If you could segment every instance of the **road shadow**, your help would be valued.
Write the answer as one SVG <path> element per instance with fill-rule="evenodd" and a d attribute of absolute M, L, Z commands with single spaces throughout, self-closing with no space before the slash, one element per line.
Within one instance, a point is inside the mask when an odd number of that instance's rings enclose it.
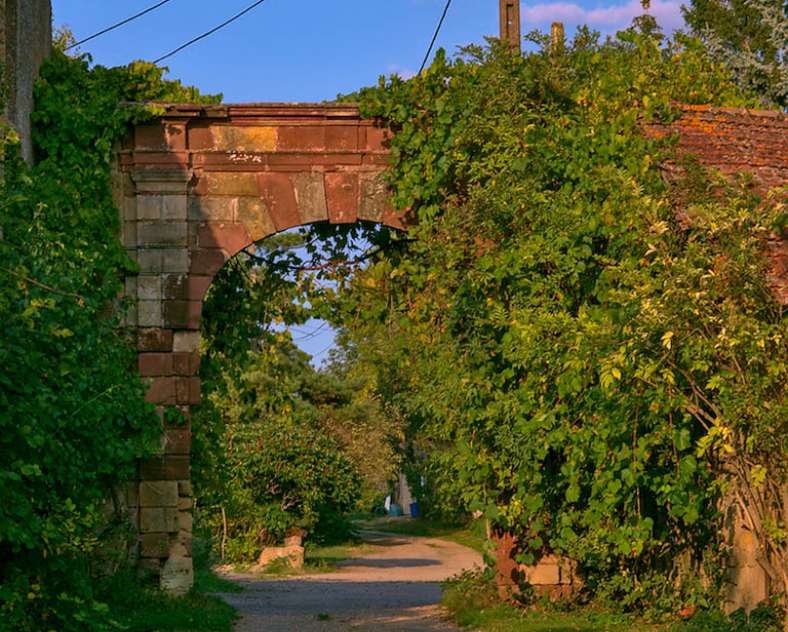
<path fill-rule="evenodd" d="M 389 632 L 445 632 L 458 629 L 444 619 L 437 607 L 441 595 L 440 584 L 432 582 L 384 581 L 347 581 L 324 579 L 241 580 L 234 578 L 245 590 L 240 593 L 220 593 L 220 597 L 237 609 L 242 616 L 239 632 L 337 632 L 349 630 L 360 632 L 384 631 Z"/>
<path fill-rule="evenodd" d="M 395 568 L 401 567 L 406 568 L 411 567 L 438 566 L 442 563 L 433 559 L 385 559 L 363 558 L 353 558 L 341 561 L 336 564 L 339 567 L 350 567 Z"/>

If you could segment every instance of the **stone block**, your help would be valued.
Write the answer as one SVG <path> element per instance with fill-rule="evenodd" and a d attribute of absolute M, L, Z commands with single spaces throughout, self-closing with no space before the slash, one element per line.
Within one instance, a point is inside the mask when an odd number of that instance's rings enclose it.
<path fill-rule="evenodd" d="M 140 527 L 142 534 L 154 532 L 159 533 L 171 533 L 177 531 L 177 518 L 178 512 L 176 508 L 151 507 L 142 507 L 140 510 Z"/>
<path fill-rule="evenodd" d="M 196 250 L 191 253 L 190 273 L 196 275 L 201 275 L 212 276 L 222 268 L 227 259 L 227 257 L 221 249 L 216 248 L 214 249 L 202 249 Z"/>
<path fill-rule="evenodd" d="M 159 327 L 163 324 L 162 317 L 162 306 L 161 301 L 155 300 L 153 301 L 141 300 L 137 302 L 137 322 L 140 327 Z"/>
<path fill-rule="evenodd" d="M 213 222 L 200 225 L 198 236 L 198 243 L 200 248 L 218 248 L 223 250 L 228 257 L 232 257 L 245 247 L 250 245 L 252 241 L 245 227 L 242 223 L 226 223 Z"/>
<path fill-rule="evenodd" d="M 162 202 L 161 215 L 161 220 L 186 220 L 188 216 L 188 199 L 186 194 L 173 194 L 163 196 Z"/>
<path fill-rule="evenodd" d="M 388 146 L 389 132 L 387 128 L 379 127 L 366 127 L 366 150 L 385 152 Z"/>
<path fill-rule="evenodd" d="M 326 127 L 322 125 L 311 125 L 309 126 L 281 126 L 278 131 L 278 149 L 281 151 L 324 151 L 326 148 Z"/>
<path fill-rule="evenodd" d="M 190 263 L 189 251 L 185 248 L 178 248 L 174 249 L 167 249 L 161 250 L 161 264 L 160 268 L 161 272 L 170 273 L 186 273 L 189 271 Z"/>
<path fill-rule="evenodd" d="M 213 137 L 210 127 L 203 123 L 198 122 L 188 127 L 188 146 L 190 150 L 211 150 L 215 149 Z"/>
<path fill-rule="evenodd" d="M 547 560 L 543 559 L 537 564 L 533 566 L 525 566 L 521 567 L 525 580 L 532 585 L 536 586 L 553 585 L 557 585 L 561 583 L 561 574 L 559 565 L 556 560 Z"/>
<path fill-rule="evenodd" d="M 182 497 L 192 497 L 192 485 L 190 480 L 183 480 L 178 482 L 179 490 L 179 495 Z"/>
<path fill-rule="evenodd" d="M 199 404 L 201 399 L 201 381 L 199 377 L 178 377 L 176 380 L 176 404 L 191 405 Z"/>
<path fill-rule="evenodd" d="M 192 329 L 198 329 L 200 325 L 200 321 L 202 304 L 200 301 L 187 301 L 167 300 L 163 302 L 162 321 L 165 326 L 177 329 L 183 328 Z"/>
<path fill-rule="evenodd" d="M 123 201 L 123 219 L 126 221 L 137 221 L 137 197 L 125 197 Z"/>
<path fill-rule="evenodd" d="M 152 169 L 141 169 L 133 172 L 132 176 L 135 182 L 137 195 L 151 194 L 181 194 L 186 193 L 188 183 L 191 179 L 192 175 L 190 170 L 172 165 L 172 167 L 166 170 Z M 164 154 L 163 157 L 173 157 L 178 158 L 173 154 Z"/>
<path fill-rule="evenodd" d="M 178 486 L 177 481 L 141 481 L 139 485 L 139 499 L 140 507 L 177 507 L 178 503 Z"/>
<path fill-rule="evenodd" d="M 194 502 L 191 498 L 187 497 L 181 497 L 178 501 L 178 507 L 179 511 L 191 511 L 194 507 Z"/>
<path fill-rule="evenodd" d="M 162 251 L 157 249 L 139 249 L 136 254 L 141 275 L 142 274 L 160 273 L 162 270 Z"/>
<path fill-rule="evenodd" d="M 261 197 L 278 232 L 300 224 L 300 218 L 292 181 L 287 173 L 263 172 L 257 174 L 259 188 Z"/>
<path fill-rule="evenodd" d="M 295 197 L 301 221 L 307 223 L 328 220 L 328 214 L 324 178 L 322 173 L 316 172 L 301 173 L 291 176 Z"/>
<path fill-rule="evenodd" d="M 146 393 L 145 400 L 151 403 L 165 405 L 175 405 L 176 399 L 175 378 L 169 377 L 158 377 L 153 380 Z M 146 478 L 155 480 L 156 477 L 146 477 Z"/>
<path fill-rule="evenodd" d="M 170 222 L 159 221 L 155 222 L 137 222 L 137 240 L 139 244 L 145 247 L 160 247 L 164 248 L 179 247 L 185 247 L 187 244 L 187 233 L 188 231 L 186 222 Z"/>
<path fill-rule="evenodd" d="M 130 221 L 124 221 L 122 227 L 122 237 L 123 245 L 127 248 L 136 248 L 138 244 L 137 235 L 137 227 L 136 222 Z"/>
<path fill-rule="evenodd" d="M 138 354 L 138 366 L 141 377 L 150 377 L 169 376 L 173 374 L 173 354 L 165 352 L 155 352 L 153 353 L 142 353 Z"/>
<path fill-rule="evenodd" d="M 173 331 L 159 328 L 138 329 L 137 348 L 141 351 L 145 352 L 168 351 L 173 351 Z"/>
<path fill-rule="evenodd" d="M 148 124 L 139 124 L 134 127 L 134 144 L 137 149 L 160 150 L 167 150 L 167 145 L 165 131 L 165 127 L 160 122 Z"/>
<path fill-rule="evenodd" d="M 142 480 L 148 480 L 159 481 L 163 480 L 172 481 L 187 480 L 190 476 L 190 471 L 189 456 L 183 456 L 167 455 L 160 457 L 154 457 L 145 459 L 140 462 L 140 476 Z"/>
<path fill-rule="evenodd" d="M 329 219 L 330 223 L 349 223 L 354 222 L 358 219 L 359 197 L 359 181 L 358 174 L 349 172 L 333 172 L 325 174 L 325 186 Z"/>
<path fill-rule="evenodd" d="M 338 151 L 357 150 L 359 145 L 359 139 L 358 126 L 354 125 L 350 126 L 337 126 L 326 126 L 325 133 L 325 143 L 327 151 Z"/>
<path fill-rule="evenodd" d="M 139 540 L 140 546 L 139 550 L 141 558 L 154 558 L 158 559 L 167 557 L 169 552 L 170 544 L 170 537 L 168 533 L 148 533 L 140 535 Z"/>
<path fill-rule="evenodd" d="M 253 173 L 247 173 L 218 172 L 214 173 L 206 173 L 199 179 L 195 187 L 194 192 L 200 195 L 248 196 L 254 197 L 259 195 L 256 177 Z"/>
<path fill-rule="evenodd" d="M 373 175 L 364 175 L 360 179 L 359 219 L 380 222 L 386 211 L 392 210 L 389 200 L 389 191 L 388 186 L 382 175 L 375 174 Z"/>
<path fill-rule="evenodd" d="M 200 365 L 200 357 L 198 353 L 192 352 L 181 352 L 172 354 L 173 366 L 173 372 L 175 375 L 192 377 L 198 373 Z"/>
<path fill-rule="evenodd" d="M 175 596 L 182 596 L 188 593 L 192 587 L 194 582 L 192 558 L 184 556 L 176 556 L 171 554 L 161 569 L 160 588 L 164 591 Z"/>
<path fill-rule="evenodd" d="M 176 352 L 195 352 L 199 351 L 200 335 L 198 331 L 179 331 L 174 333 L 173 342 L 173 350 Z"/>
<path fill-rule="evenodd" d="M 278 136 L 279 128 L 268 126 L 213 125 L 210 129 L 214 149 L 232 152 L 272 152 L 278 149 Z"/>
<path fill-rule="evenodd" d="M 256 241 L 275 233 L 277 229 L 270 215 L 265 202 L 260 198 L 250 198 L 244 197 L 238 200 L 237 221 L 244 226 L 251 242 Z"/>
<path fill-rule="evenodd" d="M 304 561 L 304 548 L 301 546 L 284 546 L 282 547 L 267 547 L 263 549 L 257 561 L 257 567 L 263 569 L 274 562 L 280 562 L 286 564 L 289 568 L 299 569 L 303 567 Z"/>
<path fill-rule="evenodd" d="M 191 511 L 179 511 L 177 524 L 180 531 L 188 533 L 192 533 L 193 527 L 193 517 Z"/>
<path fill-rule="evenodd" d="M 162 195 L 138 195 L 136 209 L 136 220 L 157 220 L 161 219 L 162 211 Z"/>
<path fill-rule="evenodd" d="M 137 298 L 141 300 L 154 300 L 159 301 L 162 297 L 161 288 L 162 284 L 160 275 L 139 275 L 137 278 Z"/>
<path fill-rule="evenodd" d="M 188 203 L 188 218 L 194 221 L 234 221 L 238 205 L 238 199 L 233 197 L 214 197 L 190 196 Z"/>
<path fill-rule="evenodd" d="M 188 556 L 193 556 L 193 537 L 191 532 L 179 531 L 176 537 L 178 542 L 182 545 Z"/>

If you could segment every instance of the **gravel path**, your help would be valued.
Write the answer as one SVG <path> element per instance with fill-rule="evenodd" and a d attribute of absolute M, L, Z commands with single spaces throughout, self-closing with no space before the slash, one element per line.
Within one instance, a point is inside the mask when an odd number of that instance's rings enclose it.
<path fill-rule="evenodd" d="M 371 545 L 371 552 L 340 563 L 336 572 L 272 579 L 260 579 L 250 575 L 228 574 L 229 578 L 241 584 L 245 590 L 236 594 L 221 594 L 223 598 L 240 612 L 241 618 L 235 632 L 407 632 L 442 632 L 457 631 L 440 609 L 440 582 L 465 569 L 482 564 L 481 556 L 469 548 L 440 539 L 366 532 L 362 535 Z"/>

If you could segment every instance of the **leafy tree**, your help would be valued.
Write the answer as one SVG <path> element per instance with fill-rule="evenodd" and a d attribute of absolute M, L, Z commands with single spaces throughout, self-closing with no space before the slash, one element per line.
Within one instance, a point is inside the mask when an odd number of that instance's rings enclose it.
<path fill-rule="evenodd" d="M 675 102 L 751 106 L 756 99 L 743 93 L 697 41 L 683 36 L 667 42 L 649 28 L 625 31 L 603 43 L 583 29 L 569 46 L 557 50 L 539 35 L 542 50 L 519 57 L 500 47 L 472 47 L 451 63 L 440 54 L 427 72 L 407 82 L 395 77 L 361 94 L 365 114 L 382 118 L 394 131 L 390 180 L 394 203 L 413 217 L 407 250 L 384 254 L 353 278 L 335 305 L 359 354 L 374 367 L 380 395 L 408 421 L 408 434 L 418 442 L 423 471 L 444 509 L 482 510 L 497 530 L 516 534 L 523 563 L 554 551 L 578 559 L 586 578 L 586 590 L 626 609 L 676 611 L 681 603 L 712 606 L 721 577 L 721 502 L 755 493 L 751 518 L 765 526 L 758 531 L 766 567 L 779 587 L 787 546 L 778 491 L 785 485 L 786 356 L 784 315 L 767 288 L 761 237 L 777 226 L 783 211 L 776 198 L 763 200 L 735 187 L 710 195 L 720 185 L 687 167 L 687 181 L 668 188 L 657 167 L 671 155 L 670 141 L 647 140 L 641 130 L 642 121 L 671 119 Z M 686 222 L 679 221 L 674 209 L 685 205 Z M 688 573 L 676 563 L 683 556 L 690 560 Z"/>
<path fill-rule="evenodd" d="M 689 6 L 683 6 L 684 17 L 694 33 L 703 38 L 713 56 L 723 62 L 731 71 L 739 84 L 760 94 L 767 105 L 785 108 L 788 104 L 788 64 L 786 60 L 786 43 L 788 39 L 788 5 L 782 0 L 692 0 Z"/>
<path fill-rule="evenodd" d="M 227 558 L 252 560 L 263 545 L 274 543 L 295 526 L 306 530 L 312 540 L 346 539 L 350 528 L 343 514 L 383 493 L 396 470 L 393 424 L 387 424 L 366 380 L 348 363 L 336 359 L 328 370 L 316 371 L 281 326 L 301 324 L 320 311 L 327 292 L 308 269 L 322 269 L 339 278 L 345 274 L 335 266 L 316 263 L 331 246 L 312 246 L 326 231 L 286 234 L 266 240 L 251 254 L 241 254 L 218 274 L 206 299 L 203 322 L 204 345 L 202 369 L 206 400 L 193 425 L 195 436 L 194 472 L 202 522 L 211 528 Z M 345 236 L 334 234 L 334 253 L 327 257 L 333 262 L 348 245 Z"/>

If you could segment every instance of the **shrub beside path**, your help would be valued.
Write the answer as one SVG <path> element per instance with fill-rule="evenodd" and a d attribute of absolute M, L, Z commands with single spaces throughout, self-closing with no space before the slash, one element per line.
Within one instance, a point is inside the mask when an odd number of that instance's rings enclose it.
<path fill-rule="evenodd" d="M 236 573 L 226 575 L 244 588 L 242 593 L 220 595 L 240 612 L 241 618 L 236 628 L 236 632 L 335 632 L 346 631 L 373 632 L 449 632 L 458 630 L 439 605 L 441 595 L 440 582 L 462 571 L 482 564 L 482 556 L 470 548 L 438 538 L 398 535 L 364 530 L 361 535 L 370 545 L 362 556 L 340 562 L 334 572 L 271 579 Z"/>

